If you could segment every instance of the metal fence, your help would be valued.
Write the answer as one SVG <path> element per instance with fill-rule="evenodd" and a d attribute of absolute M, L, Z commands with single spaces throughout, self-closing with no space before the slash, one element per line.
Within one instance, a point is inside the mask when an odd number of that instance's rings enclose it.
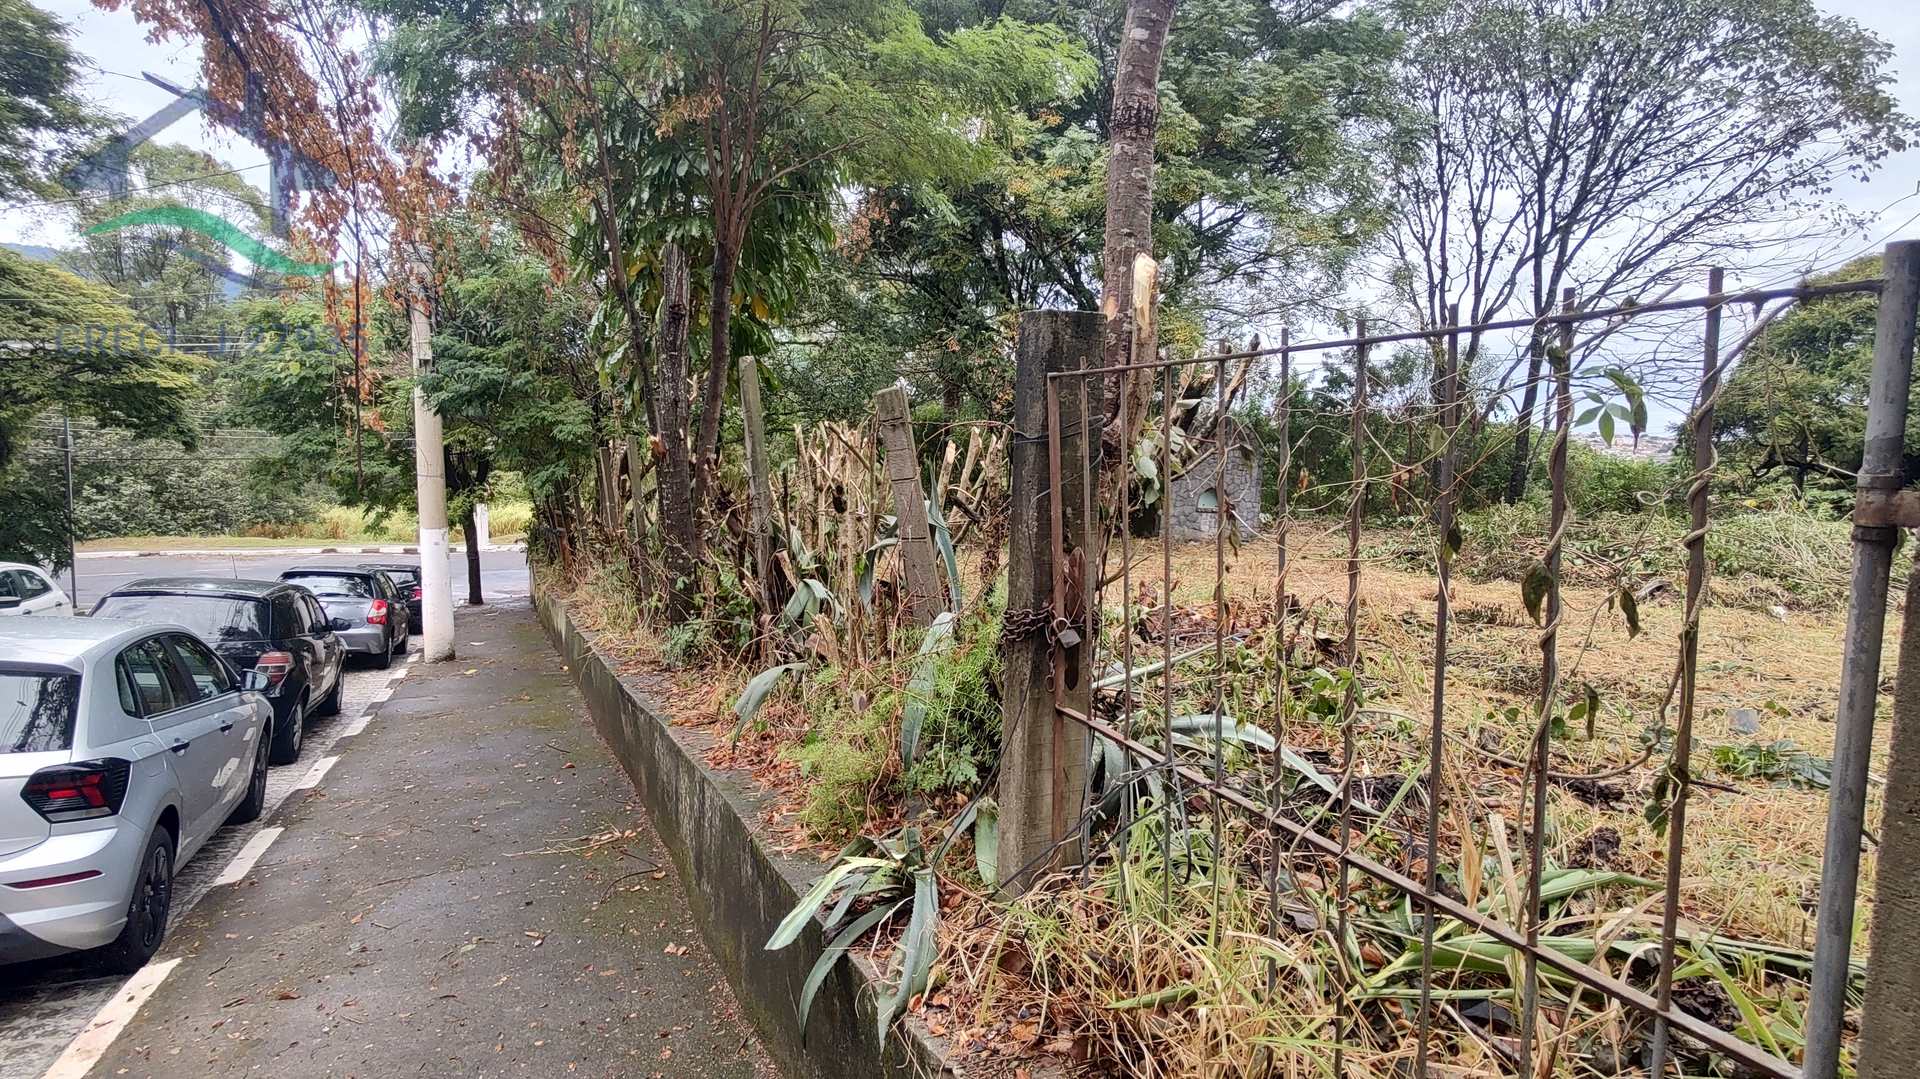
<path fill-rule="evenodd" d="M 1360 324 L 1352 337 L 1169 361 L 1137 348 L 1130 364 L 1050 371 L 1046 381 L 1046 476 L 1051 518 L 1037 522 L 1051 544 L 1055 715 L 1121 748 L 1170 790 L 1211 800 L 1215 851 L 1225 815 L 1239 813 L 1272 844 L 1265 882 L 1272 919 L 1304 862 L 1331 870 L 1332 924 L 1320 927 L 1346 942 L 1359 877 L 1410 899 L 1422 936 L 1413 1069 L 1426 1076 L 1442 1010 L 1436 1000 L 1435 926 L 1442 917 L 1515 950 L 1523 965 L 1513 1007 L 1518 1034 L 1508 1060 L 1514 1075 L 1544 1075 L 1541 974 L 1614 1002 L 1652 1028 L 1644 1055 L 1622 1073 L 1666 1074 L 1682 1040 L 1760 1076 L 1801 1076 L 1801 1067 L 1676 1005 L 1674 988 L 1695 722 L 1695 693 L 1702 667 L 1698 627 L 1708 604 L 1705 540 L 1712 526 L 1713 416 L 1725 373 L 1777 314 L 1811 298 L 1883 292 L 1866 463 L 1860 473 L 1853 583 L 1833 771 L 1804 1075 L 1834 1076 L 1846 999 L 1869 756 L 1890 559 L 1899 518 L 1891 495 L 1905 484 L 1900 472 L 1920 244 L 1889 249 L 1887 279 L 1724 293 L 1719 270 L 1697 298 L 1578 311 L 1569 295 L 1560 312 L 1541 317 L 1382 333 Z M 1290 387 L 1295 363 L 1310 355 L 1340 366 L 1352 381 L 1347 420 L 1352 457 L 1345 499 L 1345 605 L 1336 655 L 1351 672 L 1367 666 L 1360 615 L 1369 486 L 1384 482 L 1369 478 L 1369 356 L 1395 342 L 1425 346 L 1435 363 L 1428 400 L 1401 418 L 1430 431 L 1418 468 L 1431 495 L 1426 508 L 1436 542 L 1430 710 L 1425 719 L 1424 835 L 1405 836 L 1423 864 L 1397 868 L 1355 843 L 1355 737 L 1371 719 L 1350 677 L 1339 705 L 1338 781 L 1318 814 L 1303 814 L 1275 797 L 1281 754 L 1274 753 L 1275 784 L 1230 781 L 1224 764 L 1229 530 L 1259 510 L 1228 503 L 1229 448 L 1236 438 L 1229 367 L 1250 360 L 1276 368 L 1282 387 Z M 1570 689 L 1563 677 L 1561 564 L 1570 517 L 1567 460 L 1583 345 L 1659 313 L 1701 320 L 1698 392 L 1686 424 L 1691 440 L 1683 625 L 1676 645 L 1671 759 L 1664 769 L 1667 840 L 1656 973 L 1633 976 L 1545 943 L 1542 889 L 1556 718 Z M 1503 918 L 1463 901 L 1439 875 L 1449 709 L 1447 695 L 1455 519 L 1462 483 L 1463 341 L 1477 348 L 1499 331 L 1516 331 L 1538 355 L 1548 447 L 1549 516 L 1540 576 L 1525 587 L 1538 595 L 1538 671 L 1524 779 L 1525 892 L 1515 916 Z M 1183 368 L 1212 368 L 1213 571 L 1211 760 L 1175 753 L 1174 699 L 1208 697 L 1174 654 L 1173 417 Z M 1273 609 L 1276 682 L 1269 715 L 1235 717 L 1271 732 L 1284 747 L 1292 655 L 1284 643 L 1288 612 L 1297 426 L 1285 388 L 1274 404 L 1278 494 Z M 1115 453 L 1156 459 L 1161 553 L 1158 567 L 1135 563 L 1130 483 L 1111 481 Z M 1159 591 L 1160 656 L 1136 655 L 1136 627 L 1155 613 L 1135 591 L 1142 580 Z M 1328 1032 L 1336 1075 L 1359 1007 L 1345 991 Z M 1732 348 L 1721 347 L 1723 311 L 1748 304 L 1759 317 Z M 1090 429 L 1111 387 L 1121 394 L 1105 439 Z M 1099 694 L 1082 685 L 1116 659 L 1125 676 Z M 1150 695 L 1149 678 L 1158 682 L 1158 722 L 1143 724 L 1138 705 Z M 1112 588 L 1119 587 L 1119 631 L 1103 639 Z M 1166 880 L 1172 879 L 1171 821 L 1160 830 Z M 1660 769 L 1651 749 L 1636 764 Z M 1482 835 L 1463 837 L 1473 858 Z M 1103 574 L 1111 547 L 1118 570 Z M 1343 989 L 1352 972 L 1332 972 Z"/>

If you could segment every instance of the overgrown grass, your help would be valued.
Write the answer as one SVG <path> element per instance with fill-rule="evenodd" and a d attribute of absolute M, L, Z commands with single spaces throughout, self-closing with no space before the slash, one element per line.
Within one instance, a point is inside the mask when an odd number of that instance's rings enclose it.
<path fill-rule="evenodd" d="M 344 542 L 351 543 L 410 544 L 418 541 L 418 517 L 409 509 L 380 514 L 357 507 L 337 506 L 327 508 L 312 518 L 295 522 L 260 524 L 248 527 L 238 535 L 205 535 L 102 537 L 81 544 L 81 549 L 147 549 L 158 550 L 214 546 L 257 547 L 285 544 Z M 531 503 L 512 500 L 491 506 L 489 534 L 493 543 L 508 543 L 523 539 L 532 521 Z"/>
<path fill-rule="evenodd" d="M 1851 559 L 1850 524 L 1782 503 L 1722 510 L 1711 520 L 1706 547 L 1710 569 L 1710 586 L 1717 602 L 1761 610 L 1776 606 L 1802 610 L 1826 610 L 1844 602 Z M 1680 513 L 1658 508 L 1640 512 L 1606 512 L 1573 518 L 1563 557 L 1567 583 L 1602 586 L 1624 583 L 1637 588 L 1658 577 L 1678 587 L 1685 577 L 1687 520 Z M 1461 517 L 1462 546 L 1455 562 L 1456 571 L 1473 580 L 1522 580 L 1545 552 L 1547 531 L 1547 509 L 1535 501 L 1474 510 Z M 1430 568 L 1433 554 L 1425 545 L 1406 542 L 1421 530 L 1417 522 L 1405 522 L 1405 527 L 1373 531 L 1372 550 L 1413 568 Z M 1897 586 L 1904 580 L 1906 559 L 1896 559 Z"/>

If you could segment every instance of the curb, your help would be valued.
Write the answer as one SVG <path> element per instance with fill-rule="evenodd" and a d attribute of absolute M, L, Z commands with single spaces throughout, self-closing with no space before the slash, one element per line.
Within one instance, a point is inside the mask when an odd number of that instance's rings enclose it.
<path fill-rule="evenodd" d="M 340 546 L 244 547 L 151 550 L 141 549 L 85 551 L 79 552 L 79 559 L 183 556 L 247 555 L 251 556 L 313 554 L 418 554 L 417 545 L 386 545 L 382 546 Z M 482 552 L 515 552 L 524 550 L 523 544 L 488 544 L 481 547 Z M 465 554 L 464 545 L 453 544 L 449 548 L 449 554 Z"/>
<path fill-rule="evenodd" d="M 966 1073 L 946 1059 L 944 1042 L 928 1033 L 920 1018 L 908 1015 L 883 1041 L 876 1032 L 873 1002 L 878 995 L 879 971 L 864 955 L 852 955 L 838 963 L 818 992 L 804 1033 L 797 1018 L 798 992 L 827 941 L 816 919 L 796 943 L 776 953 L 763 949 L 775 928 L 825 868 L 819 859 L 777 853 L 754 823 L 766 819 L 774 799 L 750 780 L 714 770 L 703 761 L 703 750 L 716 741 L 704 728 L 676 727 L 647 700 L 644 690 L 616 672 L 586 633 L 573 625 L 562 601 L 535 593 L 534 606 L 548 638 L 584 696 L 597 731 L 626 772 L 679 869 L 693 915 L 710 950 L 731 985 L 743 1011 L 786 1074 L 811 1079 L 868 1079 L 874 1075 L 960 1076 Z"/>

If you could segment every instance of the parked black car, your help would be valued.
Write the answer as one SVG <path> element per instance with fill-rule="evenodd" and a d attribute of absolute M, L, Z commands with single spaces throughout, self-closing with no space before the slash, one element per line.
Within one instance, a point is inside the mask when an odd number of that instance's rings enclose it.
<path fill-rule="evenodd" d="M 409 611 L 408 626 L 412 633 L 423 633 L 422 620 L 424 605 L 422 599 L 422 573 L 418 563 L 386 562 L 367 562 L 359 564 L 359 568 L 384 571 L 392 580 L 407 603 Z"/>
<path fill-rule="evenodd" d="M 266 693 L 274 709 L 270 759 L 273 764 L 288 764 L 299 758 L 307 715 L 331 715 L 340 711 L 345 646 L 319 601 L 307 588 L 285 582 L 219 578 L 172 577 L 138 580 L 114 590 L 99 600 L 90 613 L 96 616 L 177 623 L 192 629 L 238 670 L 257 670 L 266 677 Z"/>
<path fill-rule="evenodd" d="M 390 665 L 395 654 L 405 654 L 409 638 L 410 608 L 391 578 L 381 570 L 349 566 L 297 566 L 282 572 L 280 580 L 309 588 L 318 599 L 348 651 L 368 655 L 381 669 Z"/>

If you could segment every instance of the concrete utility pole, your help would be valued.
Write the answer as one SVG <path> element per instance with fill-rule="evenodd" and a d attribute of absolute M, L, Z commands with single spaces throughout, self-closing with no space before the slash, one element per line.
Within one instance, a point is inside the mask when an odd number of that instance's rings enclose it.
<path fill-rule="evenodd" d="M 449 560 L 449 535 L 442 419 L 429 407 L 419 380 L 432 368 L 431 333 L 427 308 L 428 266 L 423 253 L 416 253 L 412 267 L 414 282 L 410 306 L 410 344 L 416 383 L 413 392 L 414 428 L 422 603 L 423 652 L 426 662 L 446 661 L 455 658 Z"/>

